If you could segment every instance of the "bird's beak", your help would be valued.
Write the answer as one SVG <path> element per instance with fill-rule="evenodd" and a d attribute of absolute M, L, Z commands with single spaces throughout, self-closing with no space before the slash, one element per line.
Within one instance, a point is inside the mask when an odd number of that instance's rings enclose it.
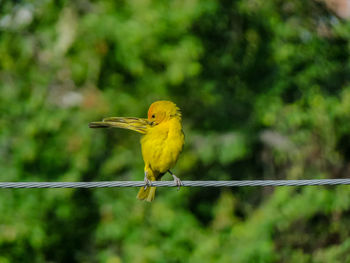
<path fill-rule="evenodd" d="M 146 119 L 141 118 L 127 117 L 107 117 L 109 118 L 104 118 L 103 121 L 97 122 L 93 122 L 89 123 L 89 127 L 92 128 L 111 128 L 109 127 L 127 129 L 131 130 L 144 134 L 148 131 L 146 130 L 151 127 L 151 122 Z"/>

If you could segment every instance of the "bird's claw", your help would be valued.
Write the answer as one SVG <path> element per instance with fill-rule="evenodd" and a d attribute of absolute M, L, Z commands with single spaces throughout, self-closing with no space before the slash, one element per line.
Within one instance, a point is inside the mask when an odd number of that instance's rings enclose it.
<path fill-rule="evenodd" d="M 148 188 L 146 187 L 151 187 L 152 185 L 151 181 L 145 176 L 144 179 L 145 184 L 144 189 L 145 190 Z"/>
<path fill-rule="evenodd" d="M 180 179 L 176 176 L 173 174 L 172 175 L 174 179 L 174 182 L 177 187 L 178 192 L 180 188 L 182 186 L 184 186 L 184 185 Z"/>

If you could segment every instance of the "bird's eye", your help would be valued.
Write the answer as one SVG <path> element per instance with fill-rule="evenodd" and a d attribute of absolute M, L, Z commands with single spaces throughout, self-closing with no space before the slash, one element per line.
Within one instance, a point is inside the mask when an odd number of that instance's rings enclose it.
<path fill-rule="evenodd" d="M 154 113 L 151 117 L 154 118 L 155 118 L 155 117 Z"/>

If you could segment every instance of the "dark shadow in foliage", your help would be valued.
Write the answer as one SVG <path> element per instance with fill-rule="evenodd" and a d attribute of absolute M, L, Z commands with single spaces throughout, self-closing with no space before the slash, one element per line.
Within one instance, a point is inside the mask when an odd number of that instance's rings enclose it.
<path fill-rule="evenodd" d="M 324 214 L 318 213 L 309 219 L 305 219 L 295 220 L 292 225 L 285 229 L 281 230 L 276 230 L 274 237 L 275 242 L 277 251 L 283 251 L 282 255 L 287 258 L 289 257 L 293 250 L 300 249 L 307 254 L 317 250 L 318 249 L 341 243 L 341 233 L 334 231 L 333 233 L 329 233 L 329 229 L 325 231 L 325 226 L 328 226 L 332 224 L 332 218 L 329 216 Z M 288 244 L 288 249 L 285 249 L 285 244 Z"/>
<path fill-rule="evenodd" d="M 214 104 L 209 104 L 196 94 L 187 94 L 184 110 L 184 115 L 191 116 L 197 129 L 207 129 L 220 131 L 235 128 L 240 128 L 248 123 L 252 113 L 254 103 L 253 96 L 264 92 L 270 88 L 274 77 L 272 64 L 270 60 L 270 51 L 269 41 L 271 34 L 268 28 L 255 17 L 240 13 L 237 1 L 223 1 L 212 14 L 205 13 L 194 24 L 192 30 L 193 34 L 202 41 L 205 52 L 200 61 L 202 68 L 201 73 L 197 80 L 190 81 L 182 87 L 174 89 L 174 94 L 186 94 L 192 91 L 202 90 L 204 85 L 216 84 L 212 88 L 219 101 Z M 249 40 L 245 36 L 248 30 L 252 31 L 262 41 L 257 41 L 254 50 L 249 50 Z M 187 89 L 186 85 L 193 86 Z"/>
<path fill-rule="evenodd" d="M 90 246 L 93 246 L 93 239 L 96 227 L 99 221 L 99 211 L 98 206 L 93 197 L 91 189 L 77 189 L 72 197 L 70 209 L 69 217 L 63 219 L 58 217 L 54 208 L 47 213 L 45 221 L 46 222 L 46 232 L 48 236 L 47 244 L 45 250 L 46 260 L 57 262 L 81 262 L 81 255 L 88 256 Z"/>
<path fill-rule="evenodd" d="M 0 254 L 2 257 L 11 259 L 11 262 L 14 262 L 29 263 L 33 262 L 33 258 L 37 258 L 37 252 L 29 242 L 28 240 L 18 239 L 18 241 L 14 242 L 2 242 L 0 249 Z"/>
<path fill-rule="evenodd" d="M 51 210 L 49 210 L 44 221 L 47 222 L 46 227 L 46 233 L 48 233 L 49 238 L 45 250 L 46 260 L 57 262 L 80 262 L 84 259 L 88 258 L 91 249 L 94 245 L 94 239 L 95 230 L 100 220 L 99 209 L 99 205 L 94 198 L 93 193 L 94 189 L 76 189 L 73 195 L 69 208 L 69 216 L 65 218 L 59 218 L 57 215 L 53 205 Z M 94 166 L 90 168 L 90 172 L 85 174 L 82 179 L 82 181 L 92 181 L 97 175 L 101 164 L 109 153 L 111 147 L 106 147 L 106 151 L 101 152 L 101 156 L 94 156 L 94 162 L 88 162 Z M 58 205 L 61 201 L 57 201 Z"/>

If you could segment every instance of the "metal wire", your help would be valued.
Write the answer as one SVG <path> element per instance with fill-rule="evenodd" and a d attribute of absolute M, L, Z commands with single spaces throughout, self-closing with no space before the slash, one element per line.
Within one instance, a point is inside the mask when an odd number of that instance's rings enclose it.
<path fill-rule="evenodd" d="M 348 179 L 324 179 L 302 180 L 244 180 L 240 181 L 236 180 L 230 181 L 182 181 L 184 187 L 231 187 L 254 186 L 297 186 L 320 185 L 350 185 L 350 178 Z M 0 188 L 100 188 L 123 187 L 138 187 L 145 186 L 145 181 L 102 181 L 100 182 L 0 182 Z M 163 187 L 178 187 L 173 181 L 152 181 L 152 186 Z"/>

